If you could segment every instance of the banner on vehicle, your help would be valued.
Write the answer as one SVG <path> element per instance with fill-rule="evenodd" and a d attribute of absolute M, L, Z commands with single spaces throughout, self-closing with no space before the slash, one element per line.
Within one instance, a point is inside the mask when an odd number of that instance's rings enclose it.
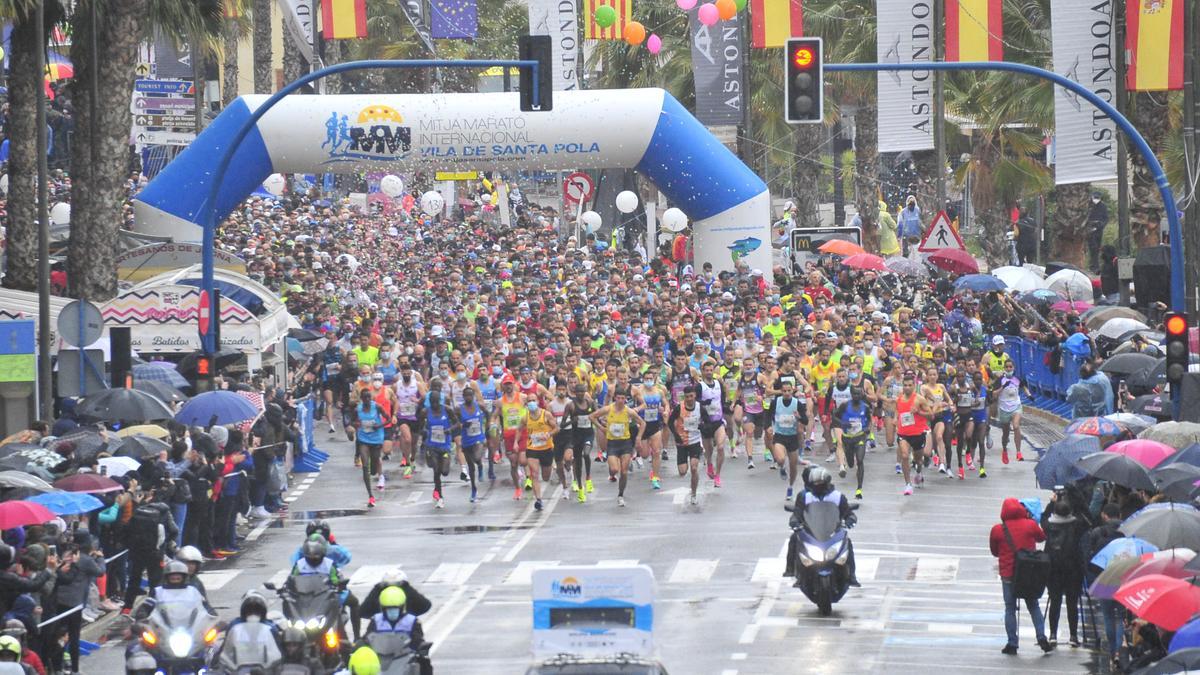
<path fill-rule="evenodd" d="M 878 126 L 878 144 L 880 152 L 893 152 L 926 150 L 934 148 L 933 125 L 933 73 L 929 71 L 910 71 L 906 72 L 881 72 L 877 76 Z M 933 0 L 877 0 L 877 62 L 882 63 L 915 63 L 932 61 L 934 57 L 933 30 Z"/>
<path fill-rule="evenodd" d="M 1106 101 L 1113 101 L 1117 83 L 1113 57 L 1114 41 L 1112 3 L 1097 3 L 1092 0 L 1055 0 L 1051 6 L 1053 65 L 1055 72 L 1076 81 Z M 1055 87 L 1055 184 L 1069 184 L 1110 180 L 1115 178 L 1117 149 L 1115 124 L 1109 117 L 1087 101 L 1061 87 Z"/>

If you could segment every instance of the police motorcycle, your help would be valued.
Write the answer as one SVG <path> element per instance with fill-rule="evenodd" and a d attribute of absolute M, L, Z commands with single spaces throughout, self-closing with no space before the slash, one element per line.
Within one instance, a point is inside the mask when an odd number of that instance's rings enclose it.
<path fill-rule="evenodd" d="M 284 619 L 280 627 L 303 631 L 308 644 L 307 651 L 310 658 L 319 661 L 331 669 L 336 667 L 342 659 L 345 640 L 342 604 L 339 595 L 341 588 L 330 583 L 327 577 L 317 575 L 295 576 L 289 577 L 281 588 L 271 583 L 264 584 L 266 589 L 276 592 L 282 601 Z"/>
<path fill-rule="evenodd" d="M 421 657 L 427 658 L 431 643 L 415 644 L 410 641 L 409 636 L 402 633 L 386 633 L 374 632 L 366 636 L 366 643 L 376 654 L 380 660 L 381 670 L 381 675 L 421 675 Z"/>
<path fill-rule="evenodd" d="M 133 632 L 136 639 L 126 650 L 126 675 L 192 675 L 204 672 L 209 650 L 219 634 L 218 618 L 209 611 L 203 596 L 196 588 L 188 584 L 188 569 L 184 562 L 170 561 L 164 571 L 164 583 L 138 607 Z"/>
<path fill-rule="evenodd" d="M 788 566 L 795 571 L 796 585 L 810 601 L 816 604 L 821 617 L 832 614 L 832 605 L 841 600 L 851 586 L 852 575 L 851 564 L 852 549 L 847 531 L 857 520 L 852 512 L 844 521 L 839 503 L 818 498 L 807 498 L 804 503 L 785 504 L 784 509 L 794 514 L 791 520 L 792 533 L 789 549 L 793 556 Z M 849 509 L 856 510 L 858 505 L 853 503 Z"/>
<path fill-rule="evenodd" d="M 309 675 L 313 673 L 303 656 L 307 641 L 303 632 L 281 631 L 272 619 L 282 617 L 277 614 L 269 616 L 266 599 L 256 590 L 250 590 L 243 597 L 240 613 L 240 619 L 230 624 L 224 635 L 218 642 L 210 658 L 208 675 Z M 290 632 L 296 645 L 289 645 L 284 632 Z M 286 658 L 289 653 L 293 659 Z"/>

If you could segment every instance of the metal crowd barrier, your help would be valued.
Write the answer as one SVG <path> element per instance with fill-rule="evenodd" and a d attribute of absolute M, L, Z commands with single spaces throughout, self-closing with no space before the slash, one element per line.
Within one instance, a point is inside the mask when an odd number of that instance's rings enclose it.
<path fill-rule="evenodd" d="M 1031 398 L 1022 397 L 1024 403 L 1064 417 L 1070 417 L 1071 405 L 1066 402 L 1068 388 L 1079 380 L 1078 371 L 1083 362 L 1080 358 L 1063 350 L 1059 350 L 1060 366 L 1056 374 L 1047 362 L 1052 350 L 1033 340 L 1016 336 L 1005 336 L 1006 350 L 1016 367 L 1016 372 L 1029 389 Z"/>

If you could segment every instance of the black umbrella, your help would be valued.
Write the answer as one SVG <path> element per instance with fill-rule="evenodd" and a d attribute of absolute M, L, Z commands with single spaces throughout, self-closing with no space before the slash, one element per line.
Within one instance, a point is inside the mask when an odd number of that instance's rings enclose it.
<path fill-rule="evenodd" d="M 1100 370 L 1108 375 L 1123 378 L 1147 368 L 1153 368 L 1157 362 L 1157 358 L 1141 353 L 1125 353 L 1111 357 L 1105 361 Z"/>
<path fill-rule="evenodd" d="M 1153 366 L 1143 368 L 1129 375 L 1126 380 L 1126 384 L 1132 392 L 1151 392 L 1157 387 L 1164 385 L 1166 381 L 1165 372 L 1165 359 L 1159 359 L 1162 363 L 1156 362 Z"/>
<path fill-rule="evenodd" d="M 234 350 L 223 348 L 214 355 L 213 364 L 214 369 L 218 372 L 235 364 L 245 356 L 242 353 Z M 189 375 L 195 374 L 196 368 L 196 363 L 200 355 L 199 353 L 193 352 L 184 357 L 179 363 L 176 369 L 180 374 Z"/>
<path fill-rule="evenodd" d="M 150 394 L 158 398 L 167 403 L 184 402 L 190 398 L 179 390 L 164 382 L 148 380 L 134 380 L 133 388 Z"/>
<path fill-rule="evenodd" d="M 110 443 L 116 444 L 117 436 L 89 427 L 82 427 L 56 439 L 52 447 L 56 448 L 63 443 L 69 443 L 73 445 L 76 456 L 81 457 L 86 457 L 94 455 L 108 447 Z"/>
<path fill-rule="evenodd" d="M 324 336 L 317 332 L 311 330 L 299 328 L 290 328 L 287 337 L 295 339 L 300 342 L 304 342 L 316 340 L 323 338 Z"/>
<path fill-rule="evenodd" d="M 1076 465 L 1090 475 L 1128 488 L 1135 489 L 1155 490 L 1156 486 L 1147 469 L 1141 464 L 1125 455 L 1107 452 L 1098 452 L 1079 459 Z"/>
<path fill-rule="evenodd" d="M 1172 402 L 1161 394 L 1149 394 L 1136 397 L 1127 407 L 1128 412 L 1153 417 L 1161 421 L 1172 419 Z"/>
<path fill-rule="evenodd" d="M 169 407 L 159 398 L 142 390 L 120 388 L 107 390 L 86 397 L 77 407 L 77 414 L 95 419 L 109 421 L 144 422 L 154 420 L 172 419 L 173 414 Z"/>
<path fill-rule="evenodd" d="M 1190 501 L 1193 495 L 1200 489 L 1195 486 L 1196 482 L 1200 481 L 1200 467 L 1189 464 L 1175 462 L 1157 467 L 1151 471 L 1151 475 L 1159 487 L 1159 491 L 1173 501 L 1185 502 Z"/>
<path fill-rule="evenodd" d="M 1059 271 L 1066 269 L 1078 271 L 1082 271 L 1080 268 L 1070 263 L 1062 261 L 1052 261 L 1045 264 L 1045 275 L 1048 277 Z"/>
<path fill-rule="evenodd" d="M 115 456 L 128 457 L 141 460 L 146 457 L 156 455 L 160 452 L 170 449 L 170 445 L 164 441 L 142 435 L 133 435 L 124 438 L 114 453 Z"/>
<path fill-rule="evenodd" d="M 1200 672 L 1200 648 L 1190 648 L 1176 651 L 1146 668 L 1136 671 L 1136 675 L 1172 675 L 1181 673 Z M 1192 561 L 1195 562 L 1200 561 L 1200 555 Z M 1190 564 L 1184 569 L 1192 569 Z"/>

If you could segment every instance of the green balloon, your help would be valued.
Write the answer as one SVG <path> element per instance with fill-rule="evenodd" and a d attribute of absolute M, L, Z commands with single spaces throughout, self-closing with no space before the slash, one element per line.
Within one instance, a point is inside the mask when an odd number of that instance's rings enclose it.
<path fill-rule="evenodd" d="M 740 12 L 745 9 L 747 4 L 747 0 L 734 0 L 737 11 Z"/>
<path fill-rule="evenodd" d="M 607 28 L 615 24 L 617 17 L 617 12 L 612 6 L 604 5 L 596 9 L 594 17 L 597 25 L 602 28 Z"/>

